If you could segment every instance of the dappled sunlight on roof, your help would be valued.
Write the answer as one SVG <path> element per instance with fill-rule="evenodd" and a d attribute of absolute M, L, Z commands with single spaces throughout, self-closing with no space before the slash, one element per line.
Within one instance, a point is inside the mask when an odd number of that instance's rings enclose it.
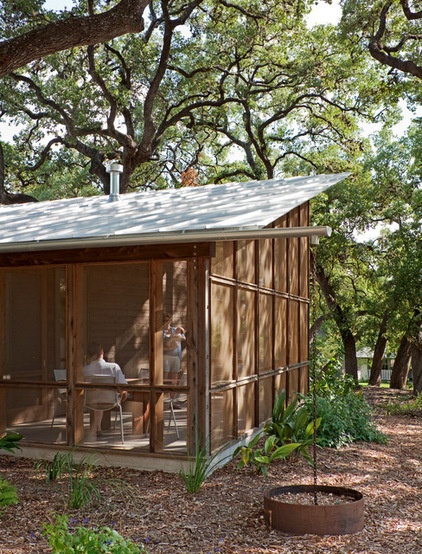
<path fill-rule="evenodd" d="M 260 229 L 348 176 L 345 172 L 341 174 L 246 182 L 125 194 L 120 196 L 118 201 L 110 202 L 107 196 L 68 199 L 46 202 L 0 206 L 0 247 L 7 244 L 32 243 L 77 239 L 119 237 L 157 233 L 171 233 L 178 234 L 190 231 L 236 229 Z"/>

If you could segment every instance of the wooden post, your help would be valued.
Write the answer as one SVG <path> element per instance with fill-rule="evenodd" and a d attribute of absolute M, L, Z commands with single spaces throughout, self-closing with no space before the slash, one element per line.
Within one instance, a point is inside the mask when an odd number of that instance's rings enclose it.
<path fill-rule="evenodd" d="M 6 272 L 2 269 L 0 272 L 0 380 L 5 379 L 6 369 L 6 353 L 5 349 L 6 341 L 6 307 L 7 303 L 6 296 Z M 0 387 L 0 435 L 6 431 L 7 425 L 6 398 L 6 387 Z"/>
<path fill-rule="evenodd" d="M 84 390 L 76 385 L 83 380 L 85 320 L 84 284 L 83 281 L 84 272 L 82 267 L 78 265 L 67 266 L 67 291 L 68 289 L 66 310 L 67 316 L 67 358 L 66 362 L 68 369 L 68 434 L 70 444 L 81 444 L 84 440 Z"/>
<path fill-rule="evenodd" d="M 160 261 L 151 261 L 150 286 L 150 292 L 149 296 L 150 300 L 151 342 L 151 363 L 150 367 L 153 386 L 163 384 L 163 333 L 162 329 L 163 323 L 163 263 Z M 153 392 L 151 396 L 150 423 L 150 447 L 152 452 L 159 452 L 163 450 L 164 446 L 164 412 L 163 393 L 157 393 Z"/>

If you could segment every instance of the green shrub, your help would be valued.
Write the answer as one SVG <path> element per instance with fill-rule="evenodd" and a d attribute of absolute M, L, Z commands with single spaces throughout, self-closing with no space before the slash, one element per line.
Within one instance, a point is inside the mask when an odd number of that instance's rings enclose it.
<path fill-rule="evenodd" d="M 356 383 L 353 376 L 343 373 L 341 366 L 333 360 L 324 370 L 317 373 L 316 378 L 316 395 L 325 398 L 338 398 L 336 397 L 347 395 L 354 392 L 356 388 Z"/>
<path fill-rule="evenodd" d="M 357 441 L 385 443 L 387 439 L 385 435 L 381 433 L 371 421 L 372 412 L 370 407 L 365 400 L 361 393 L 349 392 L 348 394 L 335 396 L 325 397 L 317 396 L 316 401 L 317 418 L 322 420 L 318 430 L 317 439 L 317 444 L 322 447 L 326 446 L 329 447 L 338 448 Z M 313 413 L 313 398 L 309 394 L 304 400 L 310 414 Z"/>
<path fill-rule="evenodd" d="M 356 441 L 385 443 L 387 439 L 385 435 L 380 432 L 372 422 L 372 411 L 369 405 L 365 400 L 362 393 L 357 390 L 356 382 L 352 376 L 343 373 L 338 363 L 332 361 L 324 371 L 317 372 L 315 385 L 316 401 L 316 417 L 322 421 L 318 429 L 317 440 L 317 446 L 339 448 Z M 310 415 L 314 413 L 313 384 L 311 382 L 311 391 L 307 396 L 300 395 Z"/>
<path fill-rule="evenodd" d="M 19 501 L 16 489 L 9 481 L 0 477 L 0 513 L 5 507 L 17 504 Z"/>
<path fill-rule="evenodd" d="M 147 553 L 143 545 L 138 545 L 130 540 L 126 540 L 116 531 L 106 526 L 95 528 L 89 528 L 81 525 L 77 526 L 69 526 L 68 517 L 64 515 L 62 516 L 57 516 L 55 523 L 44 524 L 44 532 L 52 549 L 52 554 L 98 554 L 102 553 L 111 554 L 132 554 Z"/>

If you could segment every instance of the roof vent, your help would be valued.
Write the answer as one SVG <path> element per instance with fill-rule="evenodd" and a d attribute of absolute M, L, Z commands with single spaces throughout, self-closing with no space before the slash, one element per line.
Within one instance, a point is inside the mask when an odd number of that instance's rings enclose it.
<path fill-rule="evenodd" d="M 119 196 L 120 189 L 119 180 L 119 174 L 123 172 L 123 166 L 117 163 L 112 163 L 106 166 L 106 170 L 110 175 L 110 193 L 108 201 L 111 202 L 117 201 L 120 199 Z"/>

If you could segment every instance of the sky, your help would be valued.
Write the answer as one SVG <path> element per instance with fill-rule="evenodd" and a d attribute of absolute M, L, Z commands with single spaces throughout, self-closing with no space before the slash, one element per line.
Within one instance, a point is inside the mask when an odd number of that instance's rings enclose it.
<path fill-rule="evenodd" d="M 50 10 L 61 10 L 66 8 L 69 9 L 71 8 L 73 3 L 72 0 L 45 0 L 44 4 L 44 8 Z"/>
<path fill-rule="evenodd" d="M 313 7 L 309 16 L 308 17 L 309 24 L 313 25 L 320 24 L 335 24 L 339 22 L 341 15 L 341 8 L 338 0 L 334 0 L 330 5 L 323 1 L 319 2 Z"/>

